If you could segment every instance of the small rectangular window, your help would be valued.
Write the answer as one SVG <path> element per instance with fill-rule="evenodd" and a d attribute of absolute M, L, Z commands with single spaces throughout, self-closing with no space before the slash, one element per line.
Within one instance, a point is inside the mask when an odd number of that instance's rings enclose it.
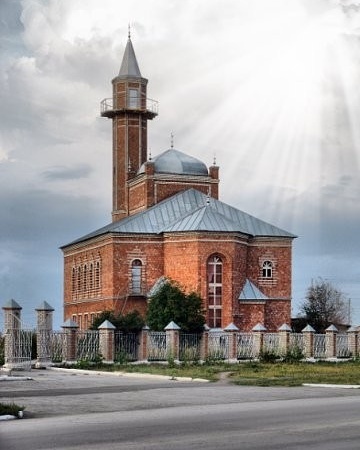
<path fill-rule="evenodd" d="M 139 107 L 139 91 L 136 89 L 129 89 L 129 103 L 128 107 L 134 109 L 140 108 Z"/>

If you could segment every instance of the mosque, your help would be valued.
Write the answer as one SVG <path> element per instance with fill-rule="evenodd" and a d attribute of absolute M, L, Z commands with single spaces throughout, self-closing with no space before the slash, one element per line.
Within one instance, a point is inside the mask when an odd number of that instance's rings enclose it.
<path fill-rule="evenodd" d="M 142 77 L 129 34 L 119 73 L 112 81 L 112 98 L 101 101 L 101 116 L 112 119 L 113 156 L 112 179 L 112 219 L 111 223 L 62 247 L 64 258 L 64 320 L 72 319 L 83 329 L 87 329 L 100 311 L 109 310 L 125 313 L 136 309 L 145 316 L 150 294 L 167 278 L 177 281 L 186 291 L 195 291 L 202 297 L 207 323 L 210 328 L 223 328 L 233 323 L 242 331 L 249 331 L 258 323 L 263 324 L 268 331 L 275 331 L 284 323 L 290 324 L 291 311 L 292 243 L 296 236 L 220 201 L 219 196 L 219 168 L 215 163 L 209 167 L 197 158 L 171 147 L 154 158 L 148 157 L 147 140 L 147 123 L 158 116 L 157 102 L 147 98 L 147 79 Z"/>

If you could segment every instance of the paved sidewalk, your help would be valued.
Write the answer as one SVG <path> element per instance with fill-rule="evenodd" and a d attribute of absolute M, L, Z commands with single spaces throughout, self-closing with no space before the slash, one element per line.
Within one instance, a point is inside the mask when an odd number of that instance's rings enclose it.
<path fill-rule="evenodd" d="M 34 369 L 30 371 L 13 372 L 11 376 L 0 376 L 0 402 L 7 403 L 15 403 L 26 407 L 23 417 L 40 417 L 52 415 L 77 414 L 92 412 L 110 412 L 129 408 L 134 409 L 142 406 L 147 392 L 154 389 L 169 389 L 192 384 L 196 385 L 203 384 L 200 380 L 189 383 L 190 379 L 180 379 L 176 380 L 166 376 L 161 376 L 141 374 L 128 374 L 117 372 L 98 372 L 92 371 L 50 368 L 45 370 Z"/>

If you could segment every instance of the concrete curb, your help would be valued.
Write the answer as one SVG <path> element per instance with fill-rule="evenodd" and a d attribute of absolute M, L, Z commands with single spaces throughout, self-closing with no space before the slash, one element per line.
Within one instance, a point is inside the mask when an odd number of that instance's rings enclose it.
<path fill-rule="evenodd" d="M 148 374 L 144 373 L 128 372 L 119 371 L 113 372 L 101 371 L 81 369 L 61 368 L 53 367 L 48 367 L 47 370 L 57 371 L 61 371 L 67 373 L 71 373 L 80 374 L 78 373 L 105 376 L 114 376 L 121 377 L 150 379 L 161 380 L 173 381 L 190 382 L 209 382 L 209 380 L 199 378 L 183 377 L 178 377 L 166 375 Z"/>
<path fill-rule="evenodd" d="M 331 384 L 317 384 L 303 383 L 302 386 L 311 387 L 316 387 L 331 388 L 350 389 L 360 389 L 360 385 L 349 385 Z"/>

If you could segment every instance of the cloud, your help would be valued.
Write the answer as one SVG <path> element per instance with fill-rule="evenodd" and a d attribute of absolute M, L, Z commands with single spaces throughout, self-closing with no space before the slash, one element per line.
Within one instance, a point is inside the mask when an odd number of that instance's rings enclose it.
<path fill-rule="evenodd" d="M 111 80 L 118 72 L 130 22 L 133 42 L 142 74 L 149 78 L 148 95 L 159 100 L 160 114 L 149 126 L 149 147 L 154 156 L 170 146 L 170 132 L 175 133 L 175 147 L 211 164 L 215 155 L 220 168 L 220 195 L 222 200 L 298 235 L 294 248 L 294 299 L 299 299 L 312 277 L 333 277 L 350 285 L 350 295 L 358 296 L 354 281 L 358 273 L 356 258 L 359 253 L 358 224 L 359 174 L 360 60 L 360 2 L 347 0 L 252 0 L 228 0 L 226 9 L 220 0 L 194 2 L 147 0 L 119 4 L 118 0 L 48 0 L 17 1 L 3 0 L 0 5 L 2 50 L 0 57 L 0 221 L 1 259 L 0 283 L 4 296 L 25 299 L 30 304 L 55 295 L 61 309 L 62 260 L 58 247 L 110 221 L 111 171 L 111 121 L 99 118 L 99 101 L 111 95 Z"/>
<path fill-rule="evenodd" d="M 46 179 L 51 181 L 58 180 L 64 180 L 84 178 L 88 178 L 88 176 L 93 170 L 88 164 L 83 164 L 76 167 L 57 166 L 49 168 L 41 174 Z"/>

